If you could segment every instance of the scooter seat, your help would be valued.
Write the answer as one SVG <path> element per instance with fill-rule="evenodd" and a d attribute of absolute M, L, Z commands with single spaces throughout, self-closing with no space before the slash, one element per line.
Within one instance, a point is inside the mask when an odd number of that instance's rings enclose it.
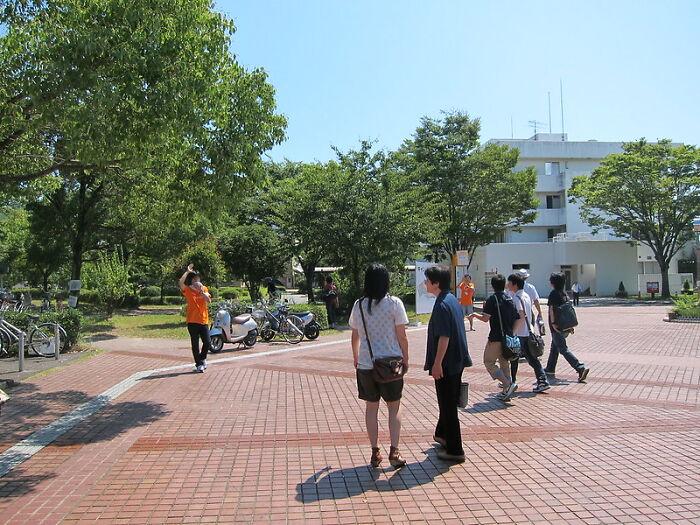
<path fill-rule="evenodd" d="M 243 324 L 247 322 L 247 321 L 251 319 L 251 314 L 243 314 L 233 318 L 232 321 L 235 324 Z"/>
<path fill-rule="evenodd" d="M 304 317 L 310 314 L 312 312 L 308 311 L 303 311 L 301 312 L 291 312 L 292 314 L 297 316 L 300 317 Z"/>

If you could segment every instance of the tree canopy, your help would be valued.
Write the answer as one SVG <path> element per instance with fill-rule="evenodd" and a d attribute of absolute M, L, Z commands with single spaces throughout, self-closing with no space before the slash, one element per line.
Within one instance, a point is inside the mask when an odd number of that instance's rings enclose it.
<path fill-rule="evenodd" d="M 596 231 L 607 228 L 618 236 L 635 240 L 649 247 L 660 267 L 662 278 L 662 296 L 666 297 L 670 295 L 668 276 L 671 259 L 692 236 L 692 219 L 700 214 L 700 154 L 696 147 L 684 145 L 674 147 L 667 139 L 654 144 L 641 139 L 623 145 L 623 153 L 607 155 L 591 175 L 576 177 L 569 191 L 570 201 L 580 203 L 580 213 L 585 222 Z"/>

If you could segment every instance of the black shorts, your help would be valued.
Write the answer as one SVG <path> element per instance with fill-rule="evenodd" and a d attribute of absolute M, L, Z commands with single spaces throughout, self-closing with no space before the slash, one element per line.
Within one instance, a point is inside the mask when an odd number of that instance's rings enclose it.
<path fill-rule="evenodd" d="M 378 402 L 382 398 L 386 402 L 392 402 L 400 400 L 402 396 L 403 385 L 404 383 L 403 378 L 399 380 L 386 383 L 380 383 L 375 381 L 372 375 L 372 370 L 357 369 L 356 372 L 358 391 L 358 398 L 370 402 Z"/>

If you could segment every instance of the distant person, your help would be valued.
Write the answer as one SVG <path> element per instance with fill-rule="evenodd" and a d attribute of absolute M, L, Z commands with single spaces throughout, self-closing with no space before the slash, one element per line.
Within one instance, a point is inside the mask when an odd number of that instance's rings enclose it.
<path fill-rule="evenodd" d="M 458 286 L 459 298 L 459 302 L 462 308 L 464 316 L 468 319 L 470 327 L 470 331 L 474 331 L 473 324 L 473 318 L 469 317 L 474 311 L 473 302 L 475 290 L 475 286 L 471 281 L 471 275 L 465 274 Z"/>
<path fill-rule="evenodd" d="M 497 395 L 502 401 L 510 401 L 518 387 L 517 383 L 511 381 L 509 361 L 503 356 L 503 346 L 505 341 L 504 332 L 511 330 L 518 316 L 512 300 L 504 291 L 506 279 L 502 274 L 497 274 L 492 277 L 491 282 L 493 293 L 485 302 L 482 314 L 472 312 L 471 317 L 490 323 L 490 329 L 483 359 L 486 369 L 493 379 L 500 381 L 502 392 Z M 503 324 L 503 331 L 500 329 Z"/>
<path fill-rule="evenodd" d="M 544 335 L 545 331 L 544 326 L 545 326 L 542 313 L 540 301 L 540 297 L 536 288 L 532 283 L 528 282 L 530 275 L 529 270 L 522 268 L 513 273 L 519 274 L 524 279 L 525 283 L 523 290 L 530 297 L 533 307 L 537 312 L 537 324 L 540 331 L 540 335 Z"/>
<path fill-rule="evenodd" d="M 207 367 L 206 359 L 211 346 L 209 331 L 209 322 L 208 305 L 211 301 L 211 297 L 206 286 L 201 283 L 201 275 L 194 269 L 194 264 L 189 264 L 187 269 L 179 280 L 178 284 L 187 302 L 187 312 L 186 321 L 191 340 L 192 353 L 195 361 L 195 371 L 202 374 Z M 200 352 L 199 346 L 200 338 L 202 342 L 202 348 Z"/>
<path fill-rule="evenodd" d="M 580 296 L 582 289 L 578 282 L 574 282 L 572 285 L 571 289 L 573 297 L 573 300 L 574 306 L 579 306 Z"/>
<path fill-rule="evenodd" d="M 552 335 L 552 341 L 547 364 L 545 371 L 548 376 L 554 377 L 559 354 L 561 354 L 578 374 L 578 382 L 584 382 L 588 376 L 589 370 L 584 364 L 580 362 L 567 345 L 566 337 L 574 332 L 573 328 L 569 330 L 563 331 L 559 329 L 556 323 L 556 308 L 560 306 L 569 300 L 568 296 L 564 290 L 566 279 L 564 274 L 560 273 L 552 273 L 550 277 L 550 282 L 552 289 L 548 299 L 549 317 L 549 324 Z"/>
<path fill-rule="evenodd" d="M 473 365 L 469 356 L 462 308 L 454 295 L 450 293 L 451 279 L 451 269 L 440 266 L 432 266 L 425 270 L 425 282 L 428 293 L 437 296 L 428 325 L 425 368 L 434 379 L 439 409 L 439 418 L 435 429 L 434 440 L 444 448 L 437 451 L 437 457 L 446 461 L 463 462 L 465 457 L 458 414 L 458 405 L 463 369 Z"/>
<path fill-rule="evenodd" d="M 277 287 L 275 283 L 272 279 L 264 279 L 266 285 L 268 296 L 268 302 L 272 303 L 276 302 L 280 296 Z"/>
<path fill-rule="evenodd" d="M 339 303 L 338 296 L 338 287 L 333 283 L 333 279 L 330 275 L 325 278 L 325 284 L 322 291 L 322 297 L 325 303 L 328 319 L 329 327 L 334 329 L 336 325 L 336 312 Z"/>
<path fill-rule="evenodd" d="M 536 393 L 544 392 L 550 388 L 549 382 L 547 376 L 539 359 L 530 353 L 528 342 L 530 332 L 536 330 L 533 325 L 534 318 L 532 304 L 529 296 L 523 291 L 524 283 L 523 278 L 518 274 L 511 274 L 508 278 L 507 286 L 513 297 L 513 302 L 519 317 L 514 328 L 514 334 L 520 338 L 522 352 L 529 365 L 533 368 L 538 382 L 532 391 Z M 517 384 L 517 374 L 519 366 L 519 360 L 510 361 L 511 375 L 511 381 Z"/>
<path fill-rule="evenodd" d="M 386 383 L 374 381 L 373 372 L 373 362 L 369 349 L 371 344 L 372 354 L 375 359 L 390 357 L 402 357 L 406 368 L 409 357 L 406 330 L 408 319 L 403 302 L 397 297 L 388 294 L 390 281 L 388 271 L 382 264 L 371 264 L 365 272 L 364 294 L 354 305 L 348 322 L 352 330 L 351 342 L 358 389 L 358 397 L 366 402 L 365 417 L 368 435 L 372 450 L 370 461 L 371 467 L 379 467 L 383 460 L 378 444 L 378 414 L 380 397 L 385 401 L 389 415 L 389 428 L 391 444 L 389 459 L 390 464 L 395 467 L 403 467 L 406 463 L 398 450 L 401 427 L 401 400 L 404 382 L 403 378 Z"/>

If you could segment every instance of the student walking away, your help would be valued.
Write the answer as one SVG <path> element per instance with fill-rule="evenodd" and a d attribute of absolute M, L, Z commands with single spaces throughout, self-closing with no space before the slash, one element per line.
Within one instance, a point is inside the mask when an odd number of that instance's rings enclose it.
<path fill-rule="evenodd" d="M 579 300 L 580 294 L 582 290 L 580 285 L 576 282 L 574 282 L 571 288 L 573 297 L 573 302 L 574 306 L 578 306 L 579 304 Z"/>
<path fill-rule="evenodd" d="M 567 337 L 574 332 L 574 328 L 567 330 L 560 330 L 557 324 L 557 309 L 570 299 L 564 291 L 565 283 L 565 275 L 561 273 L 552 273 L 550 277 L 550 282 L 552 289 L 548 299 L 549 315 L 549 324 L 552 335 L 552 339 L 550 351 L 545 371 L 548 376 L 554 377 L 559 354 L 561 354 L 573 368 L 578 372 L 578 382 L 585 382 L 589 372 L 589 368 L 579 361 L 572 351 L 567 347 Z"/>
<path fill-rule="evenodd" d="M 351 312 L 349 323 L 352 330 L 351 342 L 358 389 L 358 397 L 366 402 L 365 415 L 366 427 L 372 450 L 370 462 L 373 467 L 379 467 L 383 459 L 378 444 L 378 414 L 380 397 L 386 402 L 389 414 L 389 428 L 391 444 L 389 459 L 391 465 L 398 468 L 406 464 L 398 449 L 401 429 L 401 400 L 404 381 L 403 374 L 407 371 L 409 357 L 406 330 L 408 319 L 403 303 L 399 298 L 389 295 L 389 273 L 382 264 L 372 264 L 366 270 L 363 297 L 356 301 Z M 399 372 L 388 378 L 375 369 L 381 364 L 388 364 L 396 369 L 391 372 Z"/>
<path fill-rule="evenodd" d="M 473 366 L 468 350 L 462 309 L 456 297 L 450 292 L 451 280 L 451 272 L 449 268 L 434 265 L 425 271 L 427 293 L 437 296 L 428 326 L 425 368 L 434 379 L 439 409 L 439 417 L 433 439 L 443 447 L 437 453 L 438 458 L 448 461 L 461 462 L 465 460 L 458 414 L 458 404 L 463 368 Z"/>
<path fill-rule="evenodd" d="M 463 276 L 457 290 L 458 294 L 459 303 L 463 311 L 463 315 L 467 317 L 470 327 L 470 331 L 474 331 L 473 324 L 473 318 L 469 317 L 474 311 L 473 302 L 475 290 L 475 285 L 471 281 L 471 276 L 467 274 Z"/>
<path fill-rule="evenodd" d="M 518 316 L 512 300 L 504 291 L 506 280 L 502 274 L 498 274 L 492 277 L 491 282 L 493 293 L 484 304 L 483 314 L 471 313 L 472 317 L 491 324 L 487 342 L 484 352 L 484 364 L 492 379 L 500 381 L 503 391 L 496 396 L 505 401 L 510 401 L 518 387 L 517 383 L 511 380 L 509 362 L 503 355 L 503 347 L 505 343 L 505 332 L 510 335 Z"/>
<path fill-rule="evenodd" d="M 179 287 L 187 302 L 187 312 L 186 321 L 191 340 L 192 352 L 195 363 L 195 371 L 202 373 L 207 367 L 206 359 L 211 346 L 209 331 L 209 322 L 208 305 L 211 301 L 211 297 L 206 286 L 202 285 L 200 273 L 194 270 L 194 265 L 190 264 L 178 282 Z M 202 348 L 200 352 L 199 346 L 200 338 L 202 342 Z"/>
<path fill-rule="evenodd" d="M 550 388 L 547 376 L 539 359 L 538 356 L 533 355 L 529 347 L 529 336 L 535 329 L 533 325 L 534 316 L 530 297 L 523 291 L 524 283 L 523 278 L 518 274 L 511 274 L 508 278 L 507 286 L 512 295 L 514 304 L 519 317 L 515 324 L 514 333 L 520 338 L 522 352 L 529 365 L 533 368 L 538 382 L 532 391 L 536 393 L 544 392 Z M 520 361 L 516 359 L 510 362 L 511 374 L 511 381 L 517 384 L 517 374 Z"/>
<path fill-rule="evenodd" d="M 530 297 L 533 307 L 537 312 L 537 324 L 541 336 L 545 335 L 545 325 L 540 302 L 540 297 L 536 288 L 532 283 L 528 282 L 530 275 L 529 271 L 521 268 L 515 272 L 517 274 L 522 277 L 525 282 L 523 289 L 526 294 Z"/>
<path fill-rule="evenodd" d="M 327 276 L 325 280 L 325 284 L 322 291 L 322 296 L 324 300 L 326 308 L 329 326 L 331 328 L 335 328 L 336 321 L 336 317 L 335 317 L 339 302 L 338 297 L 338 287 L 333 283 L 333 279 L 331 276 Z"/>

